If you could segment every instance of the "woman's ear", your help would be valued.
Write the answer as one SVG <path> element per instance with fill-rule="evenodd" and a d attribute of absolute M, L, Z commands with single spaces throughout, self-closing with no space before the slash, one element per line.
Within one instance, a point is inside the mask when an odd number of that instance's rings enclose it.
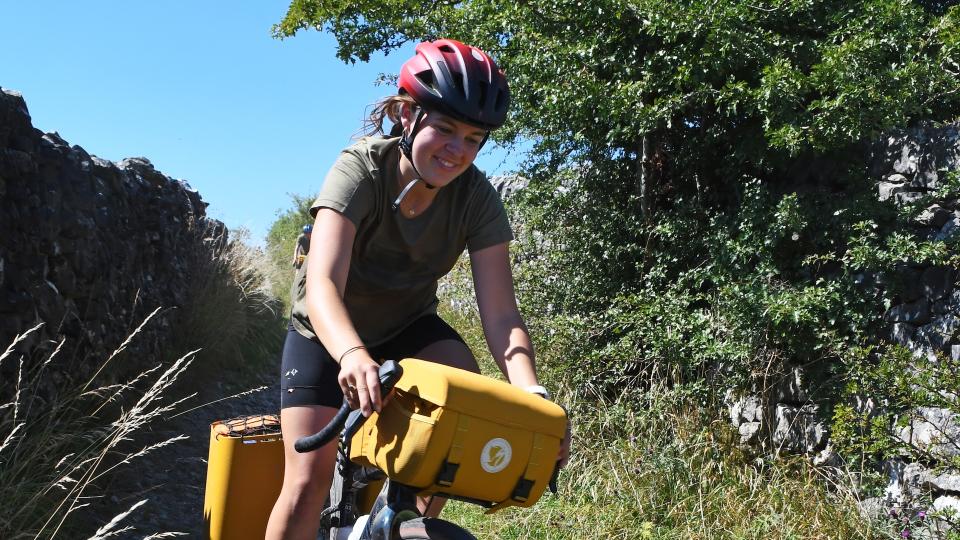
<path fill-rule="evenodd" d="M 400 105 L 400 120 L 403 128 L 403 132 L 409 135 L 409 134 L 413 129 L 420 110 L 417 104 L 407 103 L 406 102 Z"/>
<path fill-rule="evenodd" d="M 404 131 L 406 131 L 411 128 L 414 121 L 414 107 L 410 104 L 405 102 L 400 105 L 400 120 L 403 127 Z"/>

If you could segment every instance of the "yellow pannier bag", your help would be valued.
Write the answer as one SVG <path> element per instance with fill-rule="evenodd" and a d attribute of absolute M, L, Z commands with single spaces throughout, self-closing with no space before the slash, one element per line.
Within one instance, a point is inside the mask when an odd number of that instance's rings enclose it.
<path fill-rule="evenodd" d="M 508 506 L 531 506 L 540 498 L 552 475 L 567 422 L 564 410 L 554 403 L 504 382 L 463 370 L 415 359 L 405 359 L 400 362 L 403 372 L 393 396 L 380 413 L 373 413 L 351 440 L 350 458 L 356 463 L 381 469 L 393 480 L 421 489 L 421 494 L 437 494 L 483 503 L 492 512 Z"/>
<path fill-rule="evenodd" d="M 279 419 L 276 415 L 255 415 L 214 422 L 211 427 L 204 505 L 205 538 L 212 540 L 226 540 L 246 538 L 263 538 L 271 510 L 279 494 L 282 483 L 284 467 L 284 458 Z"/>

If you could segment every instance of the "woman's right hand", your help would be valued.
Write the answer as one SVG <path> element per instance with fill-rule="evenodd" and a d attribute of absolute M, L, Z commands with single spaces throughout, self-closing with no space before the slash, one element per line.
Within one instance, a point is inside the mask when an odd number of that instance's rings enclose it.
<path fill-rule="evenodd" d="M 372 358 L 364 348 L 344 357 L 340 366 L 340 371 L 338 377 L 338 381 L 345 398 L 352 409 L 360 409 L 364 417 L 369 417 L 373 411 L 379 412 L 382 404 L 379 383 L 379 365 Z"/>

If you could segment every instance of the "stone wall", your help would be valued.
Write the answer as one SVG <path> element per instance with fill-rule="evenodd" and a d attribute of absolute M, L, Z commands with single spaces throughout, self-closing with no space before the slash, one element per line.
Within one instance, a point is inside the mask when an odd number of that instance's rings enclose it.
<path fill-rule="evenodd" d="M 960 358 L 960 341 L 954 337 L 960 325 L 960 289 L 955 289 L 957 275 L 953 268 L 928 266 L 912 266 L 902 268 L 900 277 L 906 285 L 901 295 L 901 303 L 892 307 L 884 317 L 891 325 L 891 340 L 909 348 L 916 354 L 926 356 L 936 353 L 950 354 L 955 359 Z M 892 135 L 875 153 L 874 172 L 881 180 L 879 184 L 879 196 L 881 200 L 894 199 L 898 204 L 911 203 L 928 193 L 934 193 L 942 187 L 949 171 L 960 171 L 960 125 L 952 125 L 942 128 L 916 129 Z M 915 222 L 920 234 L 936 241 L 944 241 L 954 236 L 960 228 L 960 204 L 957 199 L 946 199 L 927 207 Z"/>
<path fill-rule="evenodd" d="M 807 454 L 816 464 L 838 465 L 838 456 L 830 449 L 828 419 L 821 417 L 819 406 L 809 396 L 816 374 L 801 367 L 789 367 L 771 377 L 765 392 L 751 395 L 727 394 L 730 422 L 739 430 L 741 442 L 767 451 Z M 906 456 L 891 456 L 884 466 L 890 480 L 884 497 L 866 501 L 864 507 L 871 512 L 900 512 L 908 506 L 918 504 L 921 493 L 933 503 L 929 507 L 913 508 L 914 513 L 950 508 L 960 513 L 960 472 L 949 468 L 929 470 L 927 465 L 948 463 L 960 457 L 960 411 L 931 407 L 923 407 L 909 413 L 898 435 L 902 441 L 928 457 L 927 463 L 910 462 Z M 960 361 L 960 286 L 956 269 L 948 267 L 904 264 L 896 278 L 903 284 L 897 302 L 883 315 L 889 330 L 887 341 L 905 346 L 917 357 L 934 358 L 940 354 Z M 960 168 L 960 123 L 941 127 L 921 127 L 894 133 L 869 148 L 871 172 L 877 180 L 879 200 L 892 200 L 899 205 L 915 203 L 925 195 L 936 194 Z M 937 242 L 954 240 L 960 229 L 960 199 L 942 198 L 924 209 L 913 223 L 915 234 Z M 869 415 L 881 405 L 866 395 L 853 405 Z M 931 523 L 928 531 L 936 536 L 950 527 L 944 522 Z"/>
<path fill-rule="evenodd" d="M 94 365 L 108 356 L 143 319 L 156 308 L 163 309 L 132 345 L 137 362 L 165 356 L 163 347 L 176 320 L 176 309 L 188 301 L 190 280 L 197 263 L 225 244 L 227 232 L 222 223 L 205 217 L 206 202 L 186 183 L 163 175 L 145 158 L 131 158 L 115 163 L 89 155 L 83 148 L 67 143 L 56 133 L 42 133 L 33 127 L 24 98 L 16 92 L 0 88 L 0 353 L 11 343 L 16 335 L 42 322 L 42 330 L 18 348 L 35 356 L 51 349 L 59 335 L 67 339 L 57 361 L 65 366 L 53 372 L 54 378 L 80 379 Z M 9 359 L 0 366 L 0 380 L 11 381 L 19 363 Z"/>
<path fill-rule="evenodd" d="M 893 507 L 915 512 L 950 511 L 960 513 L 960 472 L 954 467 L 960 454 L 960 411 L 934 407 L 921 407 L 907 413 L 903 427 L 898 432 L 899 439 L 925 457 L 923 464 L 892 455 L 886 465 L 889 483 L 884 497 L 869 502 L 876 508 Z M 915 356 L 934 359 L 938 354 L 960 360 L 960 290 L 956 268 L 928 266 L 904 267 L 900 276 L 905 285 L 898 304 L 891 307 L 884 317 L 890 325 L 890 341 L 910 349 Z M 894 134 L 876 151 L 875 172 L 880 179 L 878 196 L 883 200 L 893 199 L 899 204 L 913 203 L 925 194 L 938 192 L 948 180 L 947 175 L 960 171 L 960 125 L 955 124 L 940 128 L 915 129 Z M 960 230 L 960 199 L 948 198 L 926 207 L 914 223 L 919 234 L 935 241 L 953 241 Z M 956 531 L 956 524 L 937 519 L 930 525 L 935 537 L 941 537 L 948 531 Z"/>

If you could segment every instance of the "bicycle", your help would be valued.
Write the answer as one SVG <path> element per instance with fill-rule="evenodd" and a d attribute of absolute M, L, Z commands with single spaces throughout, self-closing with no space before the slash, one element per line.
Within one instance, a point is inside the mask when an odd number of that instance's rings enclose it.
<path fill-rule="evenodd" d="M 463 495 L 463 490 L 453 485 L 461 463 L 452 464 L 447 461 L 437 467 L 436 482 L 425 488 L 423 480 L 415 481 L 416 486 L 389 477 L 382 467 L 370 466 L 360 454 L 370 449 L 370 439 L 354 441 L 367 419 L 358 410 L 352 412 L 345 401 L 329 424 L 316 434 L 296 440 L 294 447 L 299 452 L 307 452 L 320 448 L 339 435 L 336 469 L 327 504 L 322 514 L 319 539 L 337 540 L 341 529 L 351 528 L 366 509 L 358 498 L 366 487 L 383 480 L 383 486 L 369 511 L 368 517 L 359 536 L 360 540 L 470 540 L 476 537 L 462 527 L 442 519 L 422 516 L 417 507 L 417 496 L 421 494 L 441 496 L 484 506 L 491 512 L 510 505 L 531 506 L 543 492 L 544 464 L 533 462 L 552 451 L 554 456 L 558 445 L 543 443 L 549 438 L 537 436 L 539 442 L 530 447 L 528 461 L 522 465 L 524 471 L 511 493 L 510 500 L 494 501 Z M 403 378 L 404 370 L 400 363 L 390 360 L 383 363 L 379 372 L 381 393 L 385 399 Z M 493 458 L 500 461 L 486 472 L 510 463 L 511 444 L 502 438 L 494 438 L 505 445 L 490 451 Z M 395 393 L 390 401 L 385 400 L 384 411 L 394 403 L 410 402 L 409 392 Z M 553 462 L 547 483 L 552 492 L 556 493 L 557 464 Z M 426 362 L 405 358 L 409 370 L 420 374 Z M 561 412 L 563 425 L 557 438 L 561 438 L 567 418 L 558 405 L 542 400 Z M 444 372 L 453 369 L 433 363 L 429 369 Z M 482 377 L 475 374 L 456 370 L 456 377 Z M 411 392 L 417 392 L 419 387 L 414 381 L 404 386 Z M 550 410 L 553 425 L 558 425 L 556 411 Z M 417 414 L 402 410 L 402 416 L 413 416 Z M 378 416 L 375 428 L 368 428 L 372 433 L 381 423 Z M 522 401 L 528 398 L 512 395 L 512 399 Z M 354 445 L 358 443 L 365 446 L 359 452 Z M 510 386 L 496 380 L 492 385 Z M 402 431 L 403 435 L 412 436 L 408 431 Z M 474 425 L 483 425 L 475 420 Z"/>

